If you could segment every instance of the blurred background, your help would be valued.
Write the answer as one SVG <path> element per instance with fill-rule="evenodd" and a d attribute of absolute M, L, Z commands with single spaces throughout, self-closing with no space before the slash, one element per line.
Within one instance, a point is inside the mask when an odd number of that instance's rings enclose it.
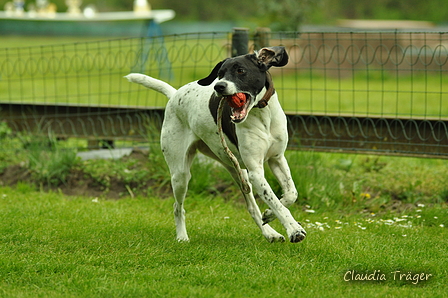
<path fill-rule="evenodd" d="M 166 96 L 129 83 L 122 77 L 130 72 L 139 72 L 165 80 L 177 88 L 186 83 L 206 76 L 219 60 L 237 54 L 244 54 L 268 45 L 284 45 L 289 53 L 289 62 L 286 67 L 271 70 L 282 105 L 289 116 L 291 148 L 385 154 L 448 156 L 448 34 L 448 0 L 442 0 L 229 0 L 223 1 L 203 0 L 0 0 L 0 142 L 22 134 L 25 145 L 37 136 L 65 140 L 70 148 L 127 147 L 157 142 L 158 138 L 151 135 L 149 122 L 160 123 L 166 103 Z"/>
<path fill-rule="evenodd" d="M 86 152 L 110 156 L 111 150 L 139 148 L 158 148 L 158 135 L 167 99 L 161 94 L 129 82 L 122 77 L 131 72 L 143 73 L 166 81 L 176 88 L 208 75 L 217 62 L 234 55 L 248 53 L 266 46 L 283 45 L 289 54 L 289 65 L 271 71 L 282 106 L 288 118 L 289 150 L 448 158 L 448 0 L 211 0 L 0 0 L 0 181 L 10 186 L 30 173 L 42 176 L 43 183 L 71 185 L 61 172 L 69 173 L 77 164 L 75 155 Z M 428 165 L 434 178 L 423 178 L 422 171 L 413 170 L 406 174 L 401 165 L 382 176 L 388 183 L 395 184 L 396 173 L 404 172 L 402 191 L 396 197 L 409 197 L 408 203 L 415 203 L 423 196 L 447 200 L 446 163 L 439 172 Z M 306 197 L 315 197 L 317 204 L 333 205 L 332 200 L 341 196 L 340 178 L 322 175 L 329 163 L 325 161 L 318 167 L 306 165 L 304 171 L 295 162 L 295 170 L 305 175 L 299 192 Z M 372 179 L 374 186 L 364 185 L 364 178 L 360 181 L 345 183 L 354 187 L 345 191 L 350 202 L 366 193 L 389 200 L 388 189 L 372 190 L 382 183 Z M 335 157 L 334 164 L 348 172 L 352 167 L 352 158 Z M 382 168 L 376 157 L 371 164 L 374 173 Z M 26 164 L 6 177 L 9 168 L 17 164 Z M 311 175 L 334 184 L 325 186 L 319 181 L 309 180 Z M 418 189 L 442 179 L 437 188 Z M 165 173 L 153 175 L 167 182 Z M 307 195 L 312 189 L 321 190 L 318 194 Z M 351 175 L 362 177 L 354 170 Z"/>
<path fill-rule="evenodd" d="M 150 0 L 149 4 L 152 10 L 174 10 L 175 18 L 169 22 L 165 22 L 160 26 L 164 34 L 219 30 L 226 31 L 238 25 L 252 29 L 259 27 L 268 27 L 274 31 L 287 31 L 308 30 L 310 25 L 317 26 L 341 26 L 340 19 L 399 20 L 428 21 L 435 26 L 443 26 L 448 25 L 448 0 L 430 0 L 426 1 L 414 0 L 303 0 L 247 0 L 243 1 L 237 0 L 218 1 L 202 0 Z M 135 4 L 134 0 L 82 0 L 80 5 L 81 9 L 92 6 L 99 12 L 132 11 Z M 0 0 L 0 9 L 6 11 L 7 3 L 24 2 L 23 7 L 26 12 L 40 1 Z M 57 12 L 66 12 L 69 0 L 51 0 Z M 0 34 L 8 34 L 2 30 Z"/>

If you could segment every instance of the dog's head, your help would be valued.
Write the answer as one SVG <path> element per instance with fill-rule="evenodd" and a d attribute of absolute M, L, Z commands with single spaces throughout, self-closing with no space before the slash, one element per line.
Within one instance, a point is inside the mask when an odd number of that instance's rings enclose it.
<path fill-rule="evenodd" d="M 218 63 L 207 77 L 198 81 L 198 85 L 207 86 L 214 83 L 214 89 L 217 96 L 226 97 L 232 110 L 231 115 L 232 121 L 236 123 L 243 122 L 251 109 L 255 106 L 262 97 L 260 93 L 263 89 L 268 87 L 267 72 L 272 66 L 279 67 L 286 65 L 288 61 L 288 56 L 284 47 L 268 47 L 254 53 L 226 59 Z"/>

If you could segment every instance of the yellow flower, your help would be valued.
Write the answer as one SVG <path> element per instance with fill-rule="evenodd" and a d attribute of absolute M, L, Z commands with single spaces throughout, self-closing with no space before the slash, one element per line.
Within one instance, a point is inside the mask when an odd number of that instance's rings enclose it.
<path fill-rule="evenodd" d="M 361 197 L 366 199 L 370 199 L 371 197 L 372 196 L 368 193 L 361 193 Z"/>

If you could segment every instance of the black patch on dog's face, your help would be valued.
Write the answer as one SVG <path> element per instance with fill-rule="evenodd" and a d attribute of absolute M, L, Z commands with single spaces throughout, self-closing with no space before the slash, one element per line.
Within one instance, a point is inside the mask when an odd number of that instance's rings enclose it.
<path fill-rule="evenodd" d="M 253 76 L 256 81 L 260 80 L 264 82 L 263 78 L 260 78 L 256 75 L 260 72 L 265 75 L 265 74 L 272 66 L 277 67 L 285 66 L 289 60 L 287 52 L 283 46 L 277 46 L 275 47 L 270 47 L 264 48 L 253 54 L 249 54 L 231 58 L 227 58 L 217 63 L 208 76 L 197 81 L 198 84 L 202 86 L 209 86 L 218 76 L 218 72 L 220 78 L 225 78 L 232 82 L 231 78 L 236 76 L 241 78 L 243 74 L 248 73 Z M 248 70 L 249 72 L 243 72 L 237 71 L 235 74 L 234 70 Z M 237 85 L 240 87 L 248 86 L 249 82 L 245 83 L 247 84 Z M 255 89 L 255 93 L 258 94 L 262 89 Z M 258 81 L 253 87 L 260 86 Z M 240 91 L 247 91 L 243 89 Z"/>
<path fill-rule="evenodd" d="M 266 83 L 266 70 L 263 64 L 259 63 L 255 55 L 250 53 L 249 55 L 241 56 L 225 60 L 218 72 L 218 79 L 222 79 L 234 83 L 239 91 L 249 93 L 254 99 L 261 91 Z"/>
<path fill-rule="evenodd" d="M 230 115 L 231 117 L 231 109 L 229 105 L 225 104 L 223 109 L 222 120 L 222 128 L 224 133 L 233 144 L 238 148 L 238 141 L 235 128 L 235 124 L 231 120 Z M 221 97 L 217 96 L 213 93 L 210 99 L 209 104 L 209 109 L 213 117 L 215 124 L 217 124 L 217 117 L 219 104 L 221 100 Z"/>

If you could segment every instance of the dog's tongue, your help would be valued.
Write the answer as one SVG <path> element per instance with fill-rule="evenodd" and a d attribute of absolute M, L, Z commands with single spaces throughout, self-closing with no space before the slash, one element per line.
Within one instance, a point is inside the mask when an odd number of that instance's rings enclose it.
<path fill-rule="evenodd" d="M 247 99 L 246 94 L 242 93 L 236 93 L 236 94 L 229 96 L 225 97 L 229 105 L 232 109 L 232 112 L 231 119 L 236 122 L 242 121 L 246 116 L 247 111 L 246 110 L 246 105 Z"/>

